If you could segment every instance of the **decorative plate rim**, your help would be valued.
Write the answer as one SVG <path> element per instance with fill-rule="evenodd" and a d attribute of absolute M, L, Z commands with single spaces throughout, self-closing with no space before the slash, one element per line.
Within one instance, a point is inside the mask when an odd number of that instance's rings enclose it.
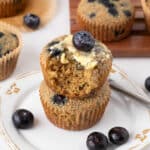
<path fill-rule="evenodd" d="M 133 145 L 127 150 L 141 150 L 145 148 L 146 146 L 150 145 L 150 140 L 147 142 L 145 142 L 145 138 L 146 140 L 149 136 L 150 138 L 150 126 L 148 129 L 144 129 L 141 133 L 137 133 L 135 137 L 135 140 L 139 141 L 134 145 Z M 13 141 L 9 135 L 9 134 L 4 126 L 2 118 L 1 106 L 2 98 L 0 95 L 0 136 L 2 136 L 10 149 L 11 150 L 20 150 L 19 146 L 16 145 Z M 16 86 L 15 82 L 39 73 L 41 73 L 41 71 L 36 71 L 38 70 L 34 71 L 33 71 L 25 73 L 19 74 L 13 79 L 6 84 L 10 83 L 10 88 L 6 93 L 6 94 L 10 95 L 14 93 L 16 94 L 21 90 Z M 122 77 L 123 78 L 127 79 L 130 83 L 136 90 L 136 91 L 140 93 L 140 91 L 136 88 L 137 86 L 137 84 L 129 79 L 127 74 L 118 67 L 118 65 L 113 64 L 113 67 L 111 72 L 112 74 L 119 73 Z M 13 91 L 11 94 L 11 89 L 13 89 Z M 150 112 L 149 110 L 149 114 L 150 116 Z M 142 89 L 141 86 L 140 88 Z"/>

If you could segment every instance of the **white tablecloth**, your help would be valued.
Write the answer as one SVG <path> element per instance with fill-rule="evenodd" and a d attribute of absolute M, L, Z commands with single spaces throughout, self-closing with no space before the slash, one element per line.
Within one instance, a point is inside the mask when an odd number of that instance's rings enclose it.
<path fill-rule="evenodd" d="M 52 39 L 60 35 L 62 35 L 70 32 L 69 21 L 69 5 L 68 0 L 57 0 L 58 6 L 57 5 L 57 10 L 55 16 L 51 22 L 43 28 L 34 32 L 30 33 L 25 33 L 23 34 L 24 46 L 21 53 L 16 70 L 15 71 L 11 77 L 7 80 L 0 83 L 1 85 L 5 83 L 6 82 L 8 82 L 17 75 L 22 73 L 29 72 L 35 70 L 40 70 L 39 59 L 39 55 L 41 50 L 44 45 Z M 127 74 L 128 74 L 130 78 L 134 80 L 138 83 L 144 88 L 144 82 L 146 77 L 150 76 L 150 59 L 148 58 L 115 58 L 113 62 L 122 68 Z M 9 150 L 9 149 L 3 138 L 0 138 L 0 150 Z"/>

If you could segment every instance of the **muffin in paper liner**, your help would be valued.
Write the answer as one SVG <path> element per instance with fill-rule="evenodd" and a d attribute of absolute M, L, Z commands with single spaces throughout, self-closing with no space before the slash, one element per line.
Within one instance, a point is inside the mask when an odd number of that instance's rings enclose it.
<path fill-rule="evenodd" d="M 0 18 L 7 17 L 15 16 L 16 15 L 25 9 L 26 5 L 26 4 L 28 0 L 0 0 Z"/>
<path fill-rule="evenodd" d="M 56 39 L 55 39 L 47 44 L 43 49 L 40 56 L 40 62 L 42 71 L 44 78 L 45 81 L 50 88 L 55 92 L 65 96 L 72 99 L 77 98 L 81 98 L 88 97 L 91 92 L 97 89 L 101 88 L 106 81 L 110 72 L 112 65 L 112 55 L 109 49 L 102 43 L 98 41 L 96 41 L 96 43 L 94 47 L 91 52 L 88 53 L 84 52 L 80 52 L 73 44 L 72 39 L 73 35 L 66 35 L 68 36 L 63 36 Z M 65 51 L 60 56 L 51 58 L 51 55 L 50 57 L 52 51 L 49 51 L 49 49 L 53 49 L 54 46 L 59 48 L 60 49 L 66 48 L 65 49 Z M 88 67 L 91 67 L 86 69 L 87 65 L 82 64 L 82 62 L 86 62 L 88 59 Z M 50 47 L 51 43 L 56 43 L 57 41 L 57 44 Z M 73 48 L 74 52 L 71 52 Z"/>
<path fill-rule="evenodd" d="M 146 23 L 148 31 L 150 32 L 150 0 L 145 1 L 147 0 L 141 0 L 142 6 L 144 13 Z"/>
<path fill-rule="evenodd" d="M 105 84 L 101 90 L 98 90 L 93 93 L 89 98 L 85 98 L 81 100 L 80 99 L 72 100 L 66 98 L 66 101 L 62 104 L 57 104 L 53 101 L 53 97 L 55 94 L 46 84 L 45 82 L 42 82 L 39 90 L 40 94 L 41 103 L 42 103 L 45 113 L 47 117 L 55 126 L 68 130 L 82 130 L 87 129 L 91 127 L 97 123 L 102 117 L 106 107 L 109 101 L 110 95 L 110 88 L 107 82 Z"/>
<path fill-rule="evenodd" d="M 40 24 L 39 28 L 45 27 L 44 26 L 48 23 L 49 23 L 54 16 L 57 9 L 57 0 L 0 0 L 0 5 L 3 1 L 4 4 L 9 2 L 11 7 L 13 8 L 9 9 L 3 10 L 2 9 L 6 9 L 5 8 L 6 6 L 9 7 L 9 5 L 4 5 L 5 7 L 0 6 L 1 9 L 0 9 L 1 15 L 5 16 L 2 18 L 0 16 L 1 21 L 5 22 L 12 25 L 16 27 L 21 31 L 26 32 L 33 32 L 33 29 L 30 28 L 24 23 L 23 18 L 28 14 L 33 14 L 37 15 L 40 19 Z M 19 9 L 19 11 L 14 15 L 11 10 L 11 12 L 9 11 L 12 9 L 14 9 L 12 10 Z M 3 14 L 4 13 L 8 12 L 6 11 L 10 12 L 9 15 Z M 21 5 L 16 5 L 17 2 L 21 2 Z M 15 8 L 18 7 L 20 8 Z M 15 3 L 12 3 L 13 2 Z M 10 15 L 12 16 L 9 16 Z"/>
<path fill-rule="evenodd" d="M 3 32 L 1 31 L 6 31 L 16 35 L 18 42 L 18 46 L 14 49 L 10 51 L 10 52 L 6 54 L 1 56 L 0 59 L 0 81 L 5 79 L 9 77 L 11 75 L 15 68 L 17 63 L 18 57 L 20 53 L 20 51 L 22 47 L 22 40 L 20 32 L 14 27 L 8 24 L 1 22 L 0 23 L 0 31 Z"/>
<path fill-rule="evenodd" d="M 97 1 L 92 2 L 88 2 L 85 0 L 81 0 L 81 1 L 79 4 L 77 11 L 77 19 L 82 28 L 83 29 L 88 31 L 92 33 L 96 39 L 100 40 L 105 42 L 116 41 L 123 39 L 129 35 L 131 31 L 134 21 L 134 15 L 135 13 L 134 8 L 129 0 L 115 1 L 110 5 L 115 4 L 116 10 L 118 10 L 118 16 L 114 16 L 109 13 L 109 8 L 105 7 L 105 5 Z"/>

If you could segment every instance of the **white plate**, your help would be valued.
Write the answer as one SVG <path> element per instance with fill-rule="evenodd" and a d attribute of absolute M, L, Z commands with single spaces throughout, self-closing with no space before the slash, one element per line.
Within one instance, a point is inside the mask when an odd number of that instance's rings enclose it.
<path fill-rule="evenodd" d="M 40 102 L 39 95 L 39 86 L 43 78 L 40 72 L 32 72 L 17 76 L 15 80 L 8 83 L 3 87 L 1 87 L 1 133 L 5 138 L 11 149 L 31 150 L 35 149 L 42 150 L 87 150 L 86 143 L 86 139 L 89 134 L 94 131 L 104 132 L 107 136 L 108 131 L 111 127 L 118 126 L 122 126 L 128 129 L 130 133 L 130 139 L 125 145 L 118 147 L 112 149 L 119 150 L 135 150 L 142 149 L 150 143 L 150 112 L 148 108 L 140 103 L 120 93 L 113 91 L 112 92 L 111 100 L 101 121 L 91 128 L 87 130 L 77 132 L 63 130 L 56 127 L 48 121 L 45 115 Z M 33 112 L 35 119 L 35 124 L 33 128 L 28 130 L 16 130 L 13 125 L 11 118 L 14 111 L 19 108 L 25 108 Z M 115 67 L 112 74 L 113 78 L 119 82 L 121 82 L 126 86 L 131 88 L 131 90 L 135 90 L 143 95 L 143 91 L 136 85 L 130 82 L 127 76 L 123 72 L 119 70 Z"/>

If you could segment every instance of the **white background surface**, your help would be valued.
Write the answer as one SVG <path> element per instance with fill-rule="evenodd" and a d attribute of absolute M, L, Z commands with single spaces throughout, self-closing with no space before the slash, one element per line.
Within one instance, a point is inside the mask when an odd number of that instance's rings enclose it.
<path fill-rule="evenodd" d="M 69 9 L 68 0 L 57 0 L 58 2 L 57 11 L 52 21 L 47 25 L 43 28 L 34 32 L 30 33 L 24 33 L 23 36 L 24 43 L 24 47 L 22 50 L 19 60 L 18 59 L 18 64 L 16 69 L 12 76 L 7 80 L 0 83 L 0 86 L 3 86 L 4 83 L 9 81 L 18 74 L 29 72 L 35 70 L 40 70 L 39 59 L 40 50 L 41 51 L 43 46 L 52 39 L 60 35 L 64 34 L 69 33 L 70 29 L 69 24 Z M 127 74 L 128 74 L 130 78 L 134 80 L 138 83 L 144 88 L 144 82 L 146 78 L 146 77 L 150 76 L 150 59 L 148 58 L 115 58 L 113 62 L 122 68 Z M 2 138 L 1 140 L 0 138 L 0 150 L 5 150 L 9 149 L 6 145 Z"/>

